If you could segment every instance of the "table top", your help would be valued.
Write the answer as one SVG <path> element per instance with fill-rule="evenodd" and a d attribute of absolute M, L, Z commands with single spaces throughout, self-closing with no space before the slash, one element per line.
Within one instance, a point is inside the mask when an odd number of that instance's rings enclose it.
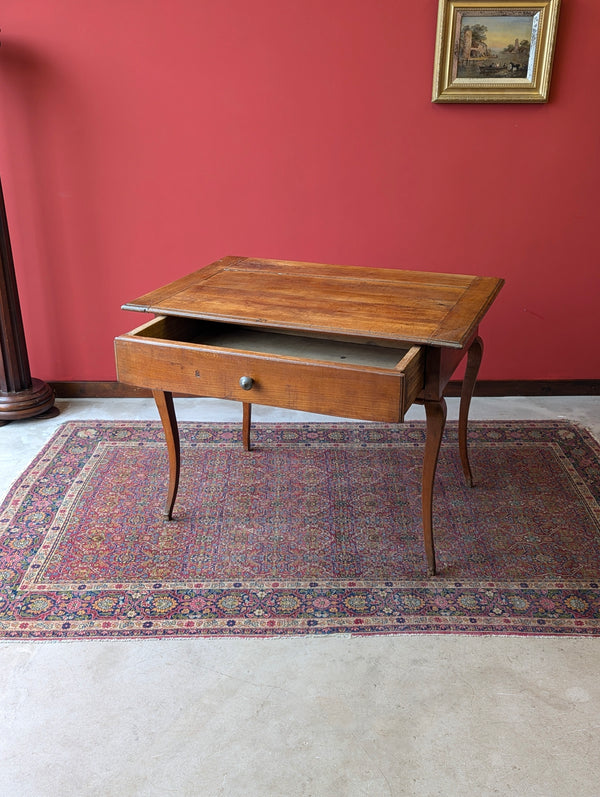
<path fill-rule="evenodd" d="M 258 259 L 229 256 L 123 305 L 124 309 L 284 330 L 309 332 L 321 335 L 376 340 L 393 344 L 401 342 L 442 347 L 461 348 L 466 344 L 503 285 L 504 280 L 488 277 Z"/>

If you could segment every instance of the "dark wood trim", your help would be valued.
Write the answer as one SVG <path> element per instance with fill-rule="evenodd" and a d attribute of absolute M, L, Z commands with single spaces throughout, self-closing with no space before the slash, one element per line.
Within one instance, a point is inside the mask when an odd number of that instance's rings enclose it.
<path fill-rule="evenodd" d="M 54 393 L 47 383 L 31 377 L 10 239 L 7 217 L 2 188 L 0 183 L 0 426 L 11 420 L 24 419 L 47 414 L 54 409 Z"/>
<path fill-rule="evenodd" d="M 480 397 L 525 396 L 600 396 L 600 379 L 579 379 L 577 380 L 479 380 L 476 385 L 474 395 Z M 451 382 L 446 393 L 449 396 L 459 396 L 461 382 Z"/>
<path fill-rule="evenodd" d="M 152 397 L 152 390 L 135 387 L 115 381 L 58 381 L 51 383 L 55 391 L 57 398 L 141 398 Z"/>
<path fill-rule="evenodd" d="M 474 395 L 480 397 L 525 396 L 600 396 L 600 379 L 593 380 L 479 380 L 476 385 Z M 137 388 L 114 381 L 58 381 L 50 383 L 55 392 L 57 398 L 135 398 L 152 397 L 152 391 L 141 388 Z M 458 381 L 450 381 L 444 394 L 449 397 L 459 397 L 462 383 Z"/>

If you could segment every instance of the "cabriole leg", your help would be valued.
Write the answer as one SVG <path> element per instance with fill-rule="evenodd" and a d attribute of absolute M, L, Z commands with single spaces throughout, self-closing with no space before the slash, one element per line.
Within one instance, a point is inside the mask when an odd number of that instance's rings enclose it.
<path fill-rule="evenodd" d="M 463 471 L 468 485 L 473 487 L 473 479 L 468 454 L 467 432 L 469 409 L 483 353 L 483 342 L 480 337 L 476 337 L 469 348 L 467 358 L 467 365 L 462 385 L 459 414 L 459 450 Z"/>
<path fill-rule="evenodd" d="M 243 414 L 242 419 L 242 437 L 244 450 L 249 451 L 251 446 L 250 441 L 251 413 L 251 404 L 247 402 L 242 402 L 242 410 Z"/>
<path fill-rule="evenodd" d="M 433 490 L 439 452 L 446 420 L 446 403 L 443 398 L 438 401 L 424 401 L 425 406 L 427 426 L 423 468 L 422 485 L 422 515 L 425 549 L 427 561 L 427 573 L 430 577 L 436 574 L 436 566 L 432 524 Z"/>
<path fill-rule="evenodd" d="M 178 490 L 180 471 L 180 441 L 172 393 L 159 390 L 152 390 L 162 423 L 167 444 L 169 464 L 169 485 L 165 511 L 165 518 L 171 521 L 173 508 Z"/>

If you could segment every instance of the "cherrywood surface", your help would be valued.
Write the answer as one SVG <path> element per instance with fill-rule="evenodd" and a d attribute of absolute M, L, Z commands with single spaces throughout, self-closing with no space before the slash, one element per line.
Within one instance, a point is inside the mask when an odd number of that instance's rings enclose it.
<path fill-rule="evenodd" d="M 249 401 L 268 406 L 276 406 L 323 414 L 391 422 L 402 421 L 407 403 L 405 399 L 405 375 L 402 371 L 365 366 L 342 365 L 323 361 L 304 361 L 279 355 L 258 354 L 228 349 L 144 338 L 122 336 L 115 341 L 118 377 L 122 381 L 153 389 L 160 389 L 239 401 Z M 418 368 L 419 353 L 417 349 L 411 373 L 411 384 L 418 386 L 422 373 Z M 243 390 L 239 380 L 246 375 L 254 381 L 250 392 Z"/>
<path fill-rule="evenodd" d="M 398 341 L 463 348 L 503 285 L 503 280 L 461 275 L 253 259 L 240 257 L 228 257 L 124 305 L 123 309 L 148 311 L 166 315 L 184 316 L 297 330 L 312 330 L 324 334 L 352 335 L 384 341 Z"/>
<path fill-rule="evenodd" d="M 435 473 L 446 419 L 445 388 L 462 358 L 468 353 L 459 417 L 459 449 L 466 481 L 473 485 L 467 445 L 468 412 L 483 352 L 478 325 L 503 285 L 502 279 L 228 257 L 123 306 L 157 314 L 157 318 L 114 340 L 119 381 L 152 389 L 165 430 L 170 470 L 166 515 L 171 518 L 180 474 L 179 440 L 172 392 L 238 400 L 242 405 L 242 434 L 244 449 L 250 449 L 251 403 L 385 422 L 401 422 L 407 409 L 416 401 L 425 405 L 427 429 L 422 478 L 422 514 L 427 573 L 435 576 L 436 566 L 432 516 Z"/>

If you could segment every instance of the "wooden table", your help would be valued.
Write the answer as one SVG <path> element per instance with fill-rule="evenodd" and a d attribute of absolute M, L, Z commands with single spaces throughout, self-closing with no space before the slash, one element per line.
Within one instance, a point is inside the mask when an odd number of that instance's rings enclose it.
<path fill-rule="evenodd" d="M 118 380 L 152 390 L 166 434 L 170 471 L 165 517 L 171 518 L 179 482 L 180 448 L 173 392 L 241 401 L 244 448 L 250 449 L 251 403 L 381 422 L 401 422 L 413 402 L 424 403 L 427 427 L 422 480 L 422 516 L 428 575 L 436 574 L 432 519 L 433 484 L 446 417 L 444 389 L 462 358 L 468 355 L 459 411 L 459 451 L 466 480 L 473 484 L 467 449 L 467 416 L 483 350 L 477 327 L 503 285 L 503 280 L 470 276 L 227 257 L 124 305 L 122 309 L 152 312 L 157 317 L 115 341 Z"/>

